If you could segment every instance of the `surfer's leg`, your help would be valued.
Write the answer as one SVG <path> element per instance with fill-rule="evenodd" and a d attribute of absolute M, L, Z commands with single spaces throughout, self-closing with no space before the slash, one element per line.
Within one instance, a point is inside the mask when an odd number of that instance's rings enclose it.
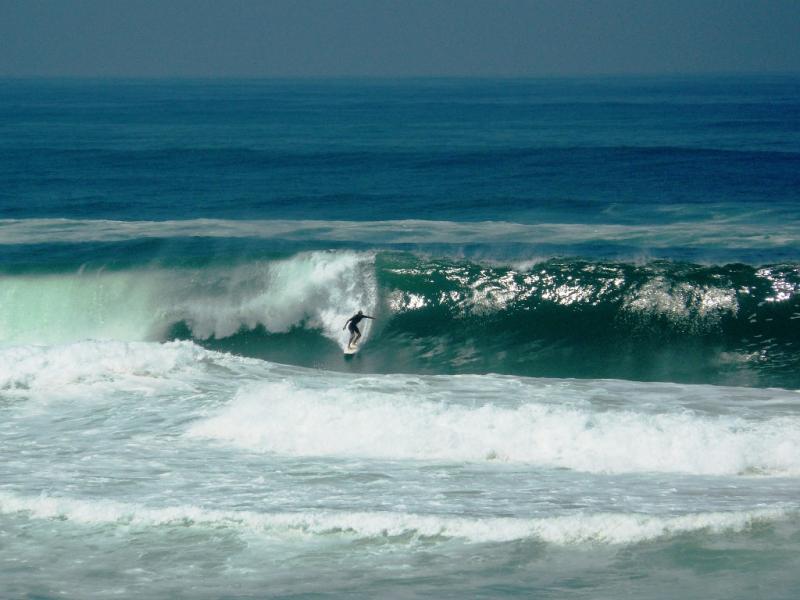
<path fill-rule="evenodd" d="M 348 328 L 351 334 L 348 344 L 348 346 L 352 346 L 357 340 L 360 335 L 358 328 L 355 325 L 351 324 Z"/>

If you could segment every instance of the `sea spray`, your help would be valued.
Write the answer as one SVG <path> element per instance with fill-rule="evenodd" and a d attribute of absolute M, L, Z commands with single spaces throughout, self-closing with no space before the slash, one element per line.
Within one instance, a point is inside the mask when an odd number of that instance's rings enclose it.
<path fill-rule="evenodd" d="M 58 343 L 88 339 L 149 340 L 164 339 L 172 325 L 183 323 L 195 339 L 223 338 L 260 325 L 273 332 L 284 332 L 298 325 L 320 330 L 329 338 L 338 340 L 343 321 L 359 309 L 375 310 L 376 294 L 370 255 L 350 252 L 310 252 L 282 260 L 249 262 L 203 269 L 148 267 L 121 270 L 85 269 L 65 273 L 0 275 L 0 343 Z"/>

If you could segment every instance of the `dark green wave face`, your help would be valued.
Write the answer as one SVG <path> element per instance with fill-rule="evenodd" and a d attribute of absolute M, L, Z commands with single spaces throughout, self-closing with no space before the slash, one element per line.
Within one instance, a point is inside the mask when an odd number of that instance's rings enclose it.
<path fill-rule="evenodd" d="M 415 348 L 416 360 L 426 365 L 446 363 L 453 371 L 472 369 L 531 375 L 567 377 L 598 377 L 795 385 L 796 351 L 800 280 L 797 269 L 786 267 L 758 269 L 744 266 L 706 267 L 660 263 L 646 265 L 550 261 L 524 270 L 436 262 L 386 266 L 383 280 L 394 316 L 382 334 L 385 339 Z"/>
<path fill-rule="evenodd" d="M 314 330 L 298 326 L 284 334 L 271 334 L 261 326 L 224 339 L 204 340 L 211 347 L 297 364 L 378 372 L 475 373 L 491 372 L 531 376 L 654 380 L 758 386 L 800 387 L 800 269 L 792 265 L 757 267 L 743 265 L 709 266 L 657 262 L 644 265 L 554 260 L 527 265 L 493 266 L 453 260 L 423 259 L 408 254 L 378 254 L 375 263 L 379 296 L 378 317 L 359 356 L 343 366 L 339 349 Z"/>

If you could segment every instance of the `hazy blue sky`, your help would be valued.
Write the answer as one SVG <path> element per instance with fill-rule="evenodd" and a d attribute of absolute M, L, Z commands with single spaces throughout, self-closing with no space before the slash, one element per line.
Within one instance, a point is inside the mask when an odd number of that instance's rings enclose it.
<path fill-rule="evenodd" d="M 502 76 L 599 74 L 800 71 L 800 0 L 585 0 L 167 0 L 0 0 L 0 76 L 179 76 L 183 77 L 354 76 Z"/>

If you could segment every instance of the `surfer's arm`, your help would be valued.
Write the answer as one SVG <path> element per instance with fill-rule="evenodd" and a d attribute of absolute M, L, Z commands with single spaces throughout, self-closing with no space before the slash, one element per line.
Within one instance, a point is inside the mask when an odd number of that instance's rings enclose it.
<path fill-rule="evenodd" d="M 375 320 L 375 317 L 366 315 L 363 315 L 363 318 Z"/>
<path fill-rule="evenodd" d="M 347 326 L 352 320 L 353 319 L 348 319 L 342 329 L 344 330 Z"/>

